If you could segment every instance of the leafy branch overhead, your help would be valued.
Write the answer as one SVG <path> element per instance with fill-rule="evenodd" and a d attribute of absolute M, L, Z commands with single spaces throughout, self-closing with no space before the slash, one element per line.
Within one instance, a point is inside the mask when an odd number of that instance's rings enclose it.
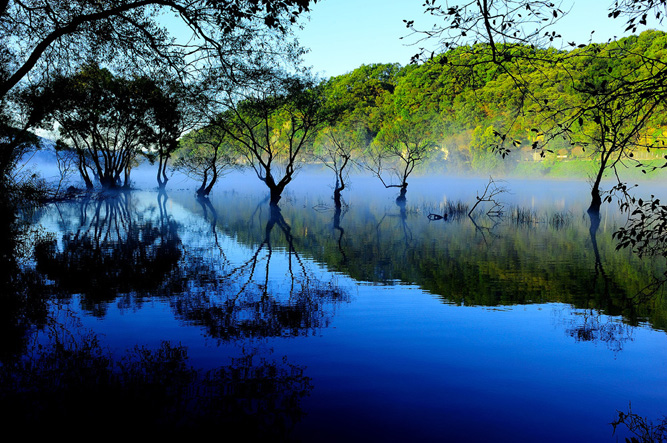
<path fill-rule="evenodd" d="M 285 33 L 289 26 L 317 0 L 283 0 L 279 2 L 264 0 L 235 0 L 231 1 L 209 0 L 122 0 L 110 2 L 27 0 L 23 1 L 8 0 L 0 3 L 0 38 L 5 48 L 3 56 L 7 61 L 2 65 L 5 71 L 0 79 L 0 97 L 2 97 L 28 75 L 41 76 L 54 69 L 66 69 L 87 58 L 113 59 L 119 57 L 125 62 L 146 63 L 181 68 L 188 62 L 185 57 L 200 51 L 220 51 L 232 35 L 247 32 L 260 32 L 259 22 L 266 28 Z M 178 31 L 168 29 L 159 22 L 161 16 L 172 16 L 182 25 Z M 176 39 L 185 29 L 192 37 L 189 43 Z"/>

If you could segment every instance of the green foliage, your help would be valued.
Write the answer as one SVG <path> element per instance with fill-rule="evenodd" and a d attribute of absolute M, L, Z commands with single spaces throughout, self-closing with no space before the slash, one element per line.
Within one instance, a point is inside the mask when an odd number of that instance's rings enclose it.
<path fill-rule="evenodd" d="M 68 145 L 78 155 L 79 171 L 89 187 L 92 186 L 90 175 L 95 175 L 104 187 L 115 187 L 124 182 L 125 186 L 129 185 L 129 172 L 141 150 L 147 150 L 154 144 L 165 150 L 173 149 L 176 135 L 174 129 L 181 117 L 172 100 L 162 93 L 155 82 L 144 77 L 130 79 L 114 76 L 109 70 L 100 68 L 97 64 L 91 62 L 73 76 L 57 76 L 45 88 L 31 90 L 24 96 L 30 110 L 30 125 L 38 125 L 50 129 L 57 127 L 61 145 Z"/>
<path fill-rule="evenodd" d="M 198 130 L 190 132 L 179 141 L 179 147 L 175 154 L 174 168 L 182 172 L 186 175 L 202 183 L 197 192 L 201 197 L 209 194 L 219 177 L 236 165 L 240 154 L 237 146 L 233 144 L 230 137 L 219 127 L 213 124 Z"/>
<path fill-rule="evenodd" d="M 340 122 L 355 122 L 366 129 L 368 146 L 382 145 L 385 152 L 392 143 L 388 141 L 410 125 L 430 138 L 428 155 L 442 169 L 485 173 L 491 170 L 510 173 L 515 169 L 533 169 L 542 174 L 565 169 L 559 166 L 576 158 L 595 160 L 603 170 L 618 164 L 619 155 L 630 161 L 638 149 L 653 151 L 664 145 L 666 121 L 662 108 L 660 79 L 667 68 L 667 34 L 659 31 L 646 31 L 641 34 L 603 45 L 581 45 L 568 52 L 516 44 L 508 45 L 496 43 L 495 49 L 484 43 L 453 48 L 422 63 L 402 67 L 395 65 L 364 65 L 354 71 L 328 80 L 325 89 L 327 104 L 343 110 L 339 117 Z M 613 155 L 606 160 L 600 157 L 600 148 Z M 641 92 L 647 90 L 654 91 L 650 97 Z M 518 166 L 526 161 L 535 167 Z"/>
<path fill-rule="evenodd" d="M 485 172 L 490 172 L 502 167 L 503 163 L 503 159 L 494 153 L 494 147 L 497 143 L 497 133 L 493 127 L 489 126 L 485 128 L 478 126 L 473 132 L 469 148 L 471 153 L 471 160 L 470 165 L 473 170 Z"/>

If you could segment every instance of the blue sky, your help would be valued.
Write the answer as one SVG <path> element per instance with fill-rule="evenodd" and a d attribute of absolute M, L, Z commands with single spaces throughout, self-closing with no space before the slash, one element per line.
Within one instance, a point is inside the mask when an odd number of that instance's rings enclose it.
<path fill-rule="evenodd" d="M 402 19 L 413 20 L 428 26 L 430 22 L 423 11 L 423 0 L 320 0 L 311 7 L 310 20 L 305 22 L 303 30 L 297 32 L 301 44 L 312 51 L 305 57 L 305 64 L 312 67 L 314 72 L 322 77 L 339 75 L 353 70 L 363 64 L 397 62 L 403 65 L 408 64 L 412 55 L 417 52 L 417 47 L 405 44 L 413 40 L 399 38 L 408 34 Z M 606 17 L 611 0 L 593 0 L 579 1 L 564 0 L 560 9 L 571 9 L 571 13 L 560 22 L 558 30 L 566 40 L 587 43 L 594 29 L 593 42 L 603 42 L 615 36 L 622 38 L 625 20 L 620 19 L 613 20 Z"/>

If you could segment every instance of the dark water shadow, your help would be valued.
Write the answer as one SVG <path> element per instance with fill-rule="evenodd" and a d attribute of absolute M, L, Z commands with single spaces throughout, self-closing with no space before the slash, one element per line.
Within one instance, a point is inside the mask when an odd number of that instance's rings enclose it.
<path fill-rule="evenodd" d="M 309 394 L 313 387 L 303 368 L 289 363 L 284 359 L 271 359 L 251 351 L 231 359 L 229 364 L 205 370 L 194 367 L 190 361 L 187 347 L 164 342 L 157 348 L 136 347 L 125 352 L 120 358 L 107 352 L 92 334 L 75 338 L 71 334 L 68 341 L 58 345 L 34 349 L 21 360 L 0 369 L 0 409 L 5 430 L 21 432 L 25 437 L 52 437 L 54 431 L 66 428 L 79 435 L 125 438 L 130 434 L 135 438 L 177 437 L 186 438 L 208 438 L 213 433 L 222 433 L 226 439 L 249 439 L 259 441 L 288 441 L 294 425 L 302 419 L 301 399 Z"/>

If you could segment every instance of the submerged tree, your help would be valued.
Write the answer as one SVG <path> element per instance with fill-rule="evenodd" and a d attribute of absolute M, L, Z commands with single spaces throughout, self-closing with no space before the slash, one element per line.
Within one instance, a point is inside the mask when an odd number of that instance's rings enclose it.
<path fill-rule="evenodd" d="M 543 110 L 546 131 L 554 135 L 563 135 L 574 144 L 578 144 L 588 149 L 590 158 L 595 162 L 596 168 L 591 187 L 591 204 L 588 211 L 598 212 L 603 201 L 601 183 L 604 176 L 611 171 L 616 178 L 619 189 L 623 189 L 622 170 L 631 164 L 646 171 L 648 167 L 635 159 L 635 154 L 641 150 L 650 151 L 665 144 L 661 129 L 667 122 L 662 113 L 664 98 L 667 94 L 667 87 L 661 79 L 667 74 L 667 64 L 664 59 L 665 39 L 646 33 L 636 37 L 632 37 L 603 45 L 591 45 L 581 50 L 573 51 L 570 60 L 561 62 L 563 69 L 570 74 L 572 93 L 569 100 L 550 105 Z M 637 47 L 641 47 L 643 52 L 637 53 Z"/>
<path fill-rule="evenodd" d="M 214 123 L 206 127 L 190 133 L 181 140 L 174 168 L 195 179 L 202 183 L 195 193 L 199 198 L 208 196 L 219 178 L 236 164 L 238 154 L 231 144 L 231 138 Z"/>
<path fill-rule="evenodd" d="M 334 173 L 335 180 L 333 197 L 336 208 L 342 207 L 342 198 L 341 193 L 345 190 L 349 183 L 349 173 L 354 161 L 353 159 L 354 153 L 364 146 L 365 138 L 362 129 L 351 127 L 342 123 L 336 125 L 324 128 L 320 133 L 314 149 L 314 157 L 320 161 Z"/>
<path fill-rule="evenodd" d="M 147 85 L 148 104 L 144 134 L 145 153 L 151 161 L 157 160 L 157 180 L 159 189 L 165 189 L 169 178 L 167 174 L 169 160 L 179 147 L 179 138 L 196 124 L 198 119 L 198 114 L 192 104 L 197 93 L 195 85 L 184 87 L 173 81 L 160 81 Z"/>
<path fill-rule="evenodd" d="M 290 27 L 316 0 L 288 0 L 277 2 L 258 0 L 209 1 L 205 0 L 120 0 L 112 2 L 91 2 L 87 0 L 29 0 L 25 1 L 7 0 L 0 3 L 0 112 L 9 117 L 0 124 L 0 137 L 29 129 L 25 124 L 24 115 L 15 108 L 15 93 L 26 87 L 34 87 L 48 83 L 51 78 L 72 75 L 91 60 L 124 72 L 143 72 L 154 78 L 159 71 L 161 77 L 185 79 L 193 74 L 198 75 L 210 59 L 221 55 L 226 59 L 244 59 L 246 65 L 251 65 L 255 54 L 273 51 L 267 43 L 267 35 L 286 39 Z M 4 159 L 20 157 L 21 144 L 1 142 L 0 167 L 5 168 L 7 164 Z M 166 26 L 160 21 L 162 16 L 170 16 L 183 26 L 176 27 Z M 10 170 L 0 168 L 0 175 L 10 175 Z M 229 63 L 237 70 L 245 64 Z"/>
<path fill-rule="evenodd" d="M 26 97 L 32 109 L 31 120 L 48 128 L 56 126 L 62 142 L 72 148 L 78 154 L 78 169 L 88 189 L 93 187 L 93 176 L 104 188 L 129 187 L 130 171 L 143 147 L 148 126 L 149 98 L 154 91 L 154 85 L 145 78 L 127 79 L 114 76 L 111 72 L 90 63 L 73 76 L 58 76 L 46 88 L 32 92 Z"/>
<path fill-rule="evenodd" d="M 378 178 L 386 188 L 400 188 L 400 193 L 397 201 L 405 201 L 408 184 L 408 179 L 416 167 L 425 161 L 435 146 L 433 126 L 429 117 L 417 113 L 411 114 L 405 113 L 392 120 L 387 122 L 369 148 L 365 156 L 365 167 Z M 393 179 L 387 176 L 393 176 Z"/>
<path fill-rule="evenodd" d="M 302 165 L 307 146 L 311 144 L 318 130 L 328 117 L 322 108 L 323 99 L 322 88 L 311 80 L 282 74 L 271 72 L 251 79 L 243 90 L 228 92 L 225 102 L 231 110 L 220 117 L 220 125 L 238 147 L 240 153 L 259 178 L 269 188 L 271 205 L 277 205 L 285 188 L 292 180 Z"/>
<path fill-rule="evenodd" d="M 631 157 L 631 151 L 642 145 L 638 140 L 655 127 L 650 124 L 658 114 L 658 105 L 664 94 L 664 57 L 656 48 L 632 47 L 634 40 L 587 46 L 566 40 L 573 51 L 544 51 L 537 48 L 557 45 L 563 38 L 550 28 L 565 14 L 560 5 L 552 2 L 525 0 L 494 0 L 448 4 L 435 0 L 425 4 L 425 12 L 442 21 L 431 30 L 421 32 L 411 20 L 407 25 L 422 42 L 432 43 L 445 52 L 436 59 L 452 73 L 464 72 L 471 82 L 481 81 L 492 72 L 509 79 L 518 97 L 508 103 L 512 109 L 504 122 L 499 122 L 495 151 L 504 158 L 512 149 L 522 146 L 524 141 L 510 136 L 511 131 L 522 127 L 526 114 L 537 116 L 531 129 L 541 136 L 529 142 L 530 147 L 543 155 L 564 138 L 566 144 L 583 142 L 578 135 L 588 136 L 589 156 L 599 164 L 593 181 L 591 210 L 598 210 L 601 203 L 600 181 L 603 175 Z M 636 30 L 638 23 L 646 24 L 648 10 L 659 7 L 657 2 L 615 2 L 609 15 L 614 18 L 642 10 L 644 15 L 630 19 L 628 29 Z M 554 91 L 544 84 L 559 86 Z M 425 49 L 415 59 L 425 56 Z"/>

